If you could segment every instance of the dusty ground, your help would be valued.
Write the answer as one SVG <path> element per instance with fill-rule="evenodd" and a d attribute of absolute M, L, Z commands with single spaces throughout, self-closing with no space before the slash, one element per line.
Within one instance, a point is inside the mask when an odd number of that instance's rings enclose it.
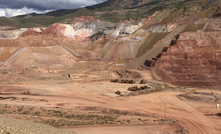
<path fill-rule="evenodd" d="M 114 133 L 178 133 L 182 132 L 185 133 L 198 134 L 209 133 L 213 134 L 220 133 L 221 131 L 220 125 L 221 121 L 219 116 L 217 116 L 218 110 L 216 110 L 216 102 L 195 101 L 184 98 L 177 97 L 178 95 L 190 92 L 192 89 L 182 88 L 154 80 L 151 76 L 150 71 L 146 70 L 145 71 L 133 70 L 139 73 L 150 83 L 165 90 L 160 92 L 156 92 L 134 96 L 120 96 L 115 94 L 116 91 L 120 91 L 125 94 L 130 93 L 127 88 L 132 86 L 131 84 L 111 83 L 107 78 L 106 80 L 99 76 L 99 73 L 93 73 L 84 78 L 55 81 L 50 80 L 42 81 L 1 83 L 0 92 L 1 101 L 0 99 L 1 113 L 18 119 L 27 120 L 38 122 L 80 133 L 107 133 L 105 134 Z M 221 94 L 221 91 L 205 89 L 195 89 L 200 92 L 212 92 L 215 94 Z M 133 86 L 142 86 L 141 84 L 135 83 Z M 26 93 L 31 90 L 31 94 Z M 95 76 L 96 81 L 93 80 Z"/>
<path fill-rule="evenodd" d="M 0 26 L 0 113 L 18 119 L 41 123 L 62 129 L 73 131 L 80 133 L 107 133 L 121 133 L 133 134 L 136 133 L 153 133 L 172 134 L 177 133 L 184 134 L 188 133 L 193 134 L 216 134 L 221 133 L 219 110 L 216 109 L 216 104 L 220 102 L 221 91 L 214 87 L 220 84 L 220 78 L 217 72 L 220 70 L 219 54 L 221 32 L 219 27 L 218 20 L 199 20 L 201 15 L 196 12 L 192 13 L 192 7 L 183 7 L 175 10 L 170 7 L 169 10 L 158 11 L 144 20 L 130 19 L 115 25 L 109 24 L 86 17 L 80 17 L 75 19 L 71 25 L 55 23 L 47 28 L 40 28 L 13 30 L 6 31 Z M 144 62 L 148 59 L 163 57 L 160 52 L 166 50 L 169 45 L 172 49 L 168 56 L 163 53 L 165 59 L 162 63 L 158 61 L 156 64 L 155 73 L 151 73 L 150 68 L 144 67 Z M 199 85 L 210 85 L 214 89 L 200 89 L 175 86 L 160 80 L 159 76 L 164 80 L 172 82 L 172 76 L 175 80 L 179 80 L 173 84 L 180 84 L 190 86 L 191 78 L 193 83 L 192 86 L 197 86 L 194 84 L 198 79 Z M 204 10 L 205 17 L 220 16 L 220 12 L 219 7 L 212 7 L 206 11 L 207 6 Z M 109 82 L 115 79 L 126 81 L 135 81 L 135 84 L 130 84 Z M 130 91 L 127 89 L 137 89 L 150 84 L 154 87 L 139 91 Z M 177 43 L 180 41 L 184 41 L 180 46 L 176 44 L 177 48 L 173 46 L 178 34 L 181 40 L 177 39 Z M 142 79 L 148 82 L 145 84 L 138 84 Z M 198 3 L 196 7 L 201 9 L 203 3 Z M 173 67 L 175 61 L 178 61 L 178 66 Z M 183 70 L 186 70 L 188 75 L 183 75 Z M 180 52 L 187 52 L 179 57 Z M 159 8 L 153 6 L 154 10 Z M 150 61 L 146 63 L 153 65 Z M 165 71 L 162 74 L 162 67 Z M 199 65 L 196 61 L 201 61 Z M 203 29 L 207 31 L 198 31 Z M 206 83 L 212 81 L 212 84 Z M 185 49 L 183 43 L 186 44 Z M 169 68 L 165 67 L 169 64 Z M 191 38 L 195 40 L 188 40 Z"/>

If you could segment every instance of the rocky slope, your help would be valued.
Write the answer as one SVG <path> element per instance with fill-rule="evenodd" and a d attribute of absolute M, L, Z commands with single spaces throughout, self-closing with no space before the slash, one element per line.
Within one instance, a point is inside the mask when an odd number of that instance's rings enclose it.
<path fill-rule="evenodd" d="M 221 36 L 221 32 L 219 28 L 221 23 L 210 23 L 205 25 L 203 29 L 195 32 L 186 32 L 181 34 L 177 37 L 178 39 L 172 41 L 170 46 L 166 48 L 164 52 L 158 56 L 161 57 L 156 61 L 152 61 L 146 62 L 147 67 L 148 66 L 154 65 L 154 71 L 162 78 L 167 81 L 171 82 L 175 84 L 187 86 L 208 87 L 221 87 L 220 78 L 220 69 L 221 63 L 220 58 L 221 51 L 220 46 Z"/>
<path fill-rule="evenodd" d="M 175 1 L 171 0 L 165 1 L 136 1 L 132 0 L 128 1 L 121 1 L 115 0 L 105 4 L 101 7 L 102 4 L 90 11 L 86 8 L 76 11 L 75 14 L 68 14 L 64 20 L 70 24 L 54 23 L 46 27 L 23 28 L 19 29 L 1 28 L 0 35 L 0 66 L 4 68 L 1 72 L 5 72 L 6 68 L 14 69 L 16 65 L 22 68 L 37 68 L 37 72 L 46 73 L 49 69 L 55 72 L 59 72 L 67 68 L 71 68 L 75 64 L 84 61 L 120 62 L 129 63 L 134 66 L 139 66 L 144 64 L 148 66 L 152 66 L 156 63 L 154 69 L 158 75 L 168 81 L 183 85 L 185 80 L 200 80 L 200 77 L 190 76 L 183 78 L 178 78 L 175 73 L 169 73 L 174 68 L 172 64 L 165 69 L 163 59 L 167 55 L 177 55 L 174 49 L 181 42 L 190 42 L 194 45 L 200 45 L 200 42 L 207 43 L 208 50 L 204 50 L 208 53 L 215 53 L 216 49 L 212 42 L 219 43 L 220 18 L 221 10 L 219 1 Z M 201 50 L 195 47 L 187 47 L 195 53 L 200 53 L 205 56 L 206 53 L 201 53 Z M 108 21 L 108 19 L 119 19 L 119 23 L 113 23 L 116 21 Z M 90 16 L 79 16 L 86 13 L 86 10 L 90 12 Z M 25 23 L 30 18 L 35 19 L 29 16 L 28 19 L 26 16 Z M 133 16 L 138 13 L 144 16 Z M 38 16 L 38 20 L 42 20 L 42 16 Z M 160 57 L 162 50 L 164 52 L 161 59 Z M 171 46 L 171 40 L 176 46 Z M 180 51 L 185 52 L 181 46 Z M 166 51 L 168 46 L 170 53 Z M 213 78 L 207 82 L 213 82 Z M 48 19 L 52 17 L 43 16 Z M 198 59 L 193 57 L 193 61 Z M 183 73 L 188 73 L 188 69 Z M 194 84 L 185 84 L 188 85 L 196 85 Z M 55 19 L 53 22 L 59 21 Z M 160 58 L 157 62 L 156 58 Z M 177 41 L 172 41 L 177 38 Z M 195 39 L 196 44 L 193 44 Z M 173 59 L 166 59 L 172 61 Z M 126 18 L 122 17 L 126 15 Z M 202 77 L 206 77 L 204 74 Z M 118 7 L 115 6 L 117 3 Z M 212 35 L 217 36 L 216 38 Z"/>
<path fill-rule="evenodd" d="M 30 122 L 18 120 L 19 119 L 15 119 L 2 115 L 0 115 L 0 134 L 12 134 L 16 133 L 25 134 L 32 134 L 30 133 L 37 134 L 70 134 L 75 134 L 74 132 L 70 132 L 62 130 L 56 128 L 41 124 L 37 123 Z"/>

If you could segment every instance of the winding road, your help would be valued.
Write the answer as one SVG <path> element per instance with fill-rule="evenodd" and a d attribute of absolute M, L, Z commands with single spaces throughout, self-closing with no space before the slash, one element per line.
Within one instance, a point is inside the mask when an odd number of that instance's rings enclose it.
<path fill-rule="evenodd" d="M 216 108 L 216 103 L 208 103 L 197 101 L 190 101 L 183 98 L 176 97 L 181 94 L 185 93 L 185 91 L 166 91 L 136 96 L 122 97 L 104 96 L 103 93 L 109 93 L 115 91 L 117 87 L 124 86 L 123 84 L 114 84 L 107 82 L 99 82 L 89 83 L 82 85 L 81 83 L 69 82 L 71 83 L 59 84 L 52 84 L 45 83 L 45 85 L 36 83 L 25 83 L 25 85 L 22 84 L 16 85 L 24 88 L 26 87 L 33 92 L 40 94 L 38 96 L 30 95 L 28 96 L 30 100 L 38 100 L 46 97 L 49 102 L 42 102 L 22 101 L 16 100 L 12 101 L 8 99 L 0 101 L 0 104 L 17 105 L 35 106 L 48 107 L 53 107 L 62 102 L 62 103 L 69 104 L 63 107 L 69 109 L 73 109 L 76 107 L 86 106 L 91 107 L 100 107 L 119 110 L 124 110 L 148 115 L 148 116 L 171 119 L 179 124 L 187 131 L 191 134 L 217 134 L 221 133 L 221 117 L 215 115 L 219 112 Z M 150 131 L 151 126 L 139 126 L 111 126 L 91 127 L 91 129 L 86 129 L 89 127 L 71 128 L 67 130 L 72 130 L 81 133 L 102 133 L 109 132 L 105 134 L 123 132 L 123 130 L 131 129 L 131 133 L 139 133 L 141 129 L 143 133 L 162 133 L 166 131 L 170 126 L 166 125 L 156 126 Z M 213 90 L 197 89 L 197 91 L 202 92 L 213 92 L 221 95 L 221 91 Z M 20 94 L 14 95 L 20 98 L 25 97 L 25 95 Z M 31 84 L 35 89 L 29 89 Z M 44 95 L 38 93 L 42 93 L 43 91 Z M 6 97 L 8 95 L 3 95 Z"/>

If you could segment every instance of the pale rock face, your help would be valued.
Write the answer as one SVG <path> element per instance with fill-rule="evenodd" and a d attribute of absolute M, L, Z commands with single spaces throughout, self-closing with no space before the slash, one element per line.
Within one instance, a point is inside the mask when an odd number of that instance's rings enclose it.
<path fill-rule="evenodd" d="M 125 36 L 123 35 L 127 34 L 131 34 L 137 30 L 144 25 L 142 24 L 144 23 L 140 22 L 137 24 L 127 24 L 123 23 L 120 25 L 115 28 L 117 29 L 108 30 L 110 31 L 105 33 L 109 33 L 107 34 L 111 37 Z"/>
<path fill-rule="evenodd" d="M 110 37 L 115 37 L 119 36 L 119 31 L 117 30 L 112 30 L 114 31 L 110 32 Z"/>
<path fill-rule="evenodd" d="M 26 33 L 26 35 L 38 33 L 45 34 L 51 34 L 52 36 L 59 37 L 66 37 L 71 38 L 75 40 L 84 41 L 88 40 L 88 36 L 89 37 L 98 33 L 98 35 L 103 34 L 103 36 L 107 36 L 112 38 L 120 36 L 124 36 L 130 34 L 131 34 L 137 30 L 141 27 L 142 27 L 145 22 L 144 20 L 128 20 L 119 24 L 114 24 L 107 22 L 95 20 L 94 18 L 90 17 L 86 17 L 82 17 L 76 18 L 71 25 L 69 24 L 64 24 L 56 23 L 46 28 L 38 28 L 28 29 L 29 32 Z"/>
<path fill-rule="evenodd" d="M 33 31 L 38 32 L 43 32 L 41 31 L 45 29 L 46 28 L 41 29 L 43 28 L 33 28 Z"/>
<path fill-rule="evenodd" d="M 74 24 L 73 27 L 77 30 L 85 28 L 85 24 L 81 22 L 78 22 Z"/>
<path fill-rule="evenodd" d="M 17 29 L 19 30 L 14 30 L 4 31 L 0 31 L 0 39 L 16 39 L 20 36 L 25 32 L 28 30 L 26 29 Z"/>
<path fill-rule="evenodd" d="M 168 32 L 172 32 L 174 30 L 178 27 L 178 24 L 176 23 L 172 24 L 168 24 L 167 26 L 167 30 Z"/>
<path fill-rule="evenodd" d="M 64 32 L 64 36 L 69 37 L 74 37 L 75 34 L 74 33 L 76 32 L 73 27 L 74 26 L 69 25 L 65 25 L 66 27 L 65 31 Z"/>
<path fill-rule="evenodd" d="M 153 26 L 149 29 L 148 28 L 148 32 L 154 33 L 161 32 L 170 32 L 177 28 L 178 24 L 174 23 L 176 24 L 161 25 Z"/>
<path fill-rule="evenodd" d="M 64 25 L 66 27 L 63 33 L 62 32 L 63 36 L 75 39 L 82 40 L 86 40 L 87 38 L 88 37 L 93 34 L 93 33 L 92 29 L 86 29 L 82 28 L 82 29 L 75 30 L 75 26 L 74 28 L 73 25 L 66 25 L 68 24 Z"/>
<path fill-rule="evenodd" d="M 139 28 L 141 27 L 138 25 L 133 25 L 126 27 L 126 31 L 125 29 L 126 32 L 131 34 Z"/>
<path fill-rule="evenodd" d="M 42 34 L 52 34 L 54 37 L 54 35 L 58 37 L 66 37 L 81 41 L 83 41 L 87 40 L 88 37 L 94 34 L 93 30 L 91 29 L 87 29 L 83 28 L 79 29 L 75 27 L 73 27 L 77 25 L 64 24 L 56 23 L 46 28 L 31 28 L 25 31 L 22 32 L 26 32 L 26 35 L 32 35 L 33 33 Z"/>

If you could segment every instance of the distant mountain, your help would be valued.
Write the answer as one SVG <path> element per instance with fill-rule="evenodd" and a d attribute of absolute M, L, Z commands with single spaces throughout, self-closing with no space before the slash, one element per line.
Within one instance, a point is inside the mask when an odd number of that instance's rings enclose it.
<path fill-rule="evenodd" d="M 56 17 L 59 17 L 64 15 L 73 13 L 79 10 L 81 8 L 77 9 L 62 9 L 54 11 L 52 11 L 45 14 L 48 15 Z M 93 10 L 99 8 L 107 6 L 109 6 L 115 1 L 117 0 L 108 0 L 108 1 L 98 4 L 90 6 L 84 7 L 89 10 Z"/>
<path fill-rule="evenodd" d="M 61 10 L 52 11 L 45 14 L 47 15 L 57 17 L 61 16 L 72 13 L 76 12 L 78 9 L 59 9 Z"/>
<path fill-rule="evenodd" d="M 57 22 L 64 23 L 70 23 L 75 17 L 84 16 L 92 16 L 100 20 L 109 22 L 116 23 L 132 18 L 134 19 L 139 18 L 145 18 L 155 13 L 160 11 L 164 11 L 170 13 L 170 17 L 166 20 L 164 20 L 164 23 L 168 23 L 170 21 L 174 21 L 178 17 L 195 15 L 199 17 L 215 17 L 219 16 L 219 11 L 213 10 L 209 12 L 205 12 L 209 7 L 216 6 L 220 6 L 220 0 L 162 0 L 108 0 L 108 1 L 98 4 L 90 6 L 84 8 L 74 9 L 63 9 L 49 12 L 45 14 L 38 14 L 34 13 L 26 15 L 22 15 L 10 18 L 1 18 L 5 22 L 0 21 L 0 26 L 13 26 L 18 28 L 21 27 L 32 27 L 36 26 L 45 27 Z"/>

